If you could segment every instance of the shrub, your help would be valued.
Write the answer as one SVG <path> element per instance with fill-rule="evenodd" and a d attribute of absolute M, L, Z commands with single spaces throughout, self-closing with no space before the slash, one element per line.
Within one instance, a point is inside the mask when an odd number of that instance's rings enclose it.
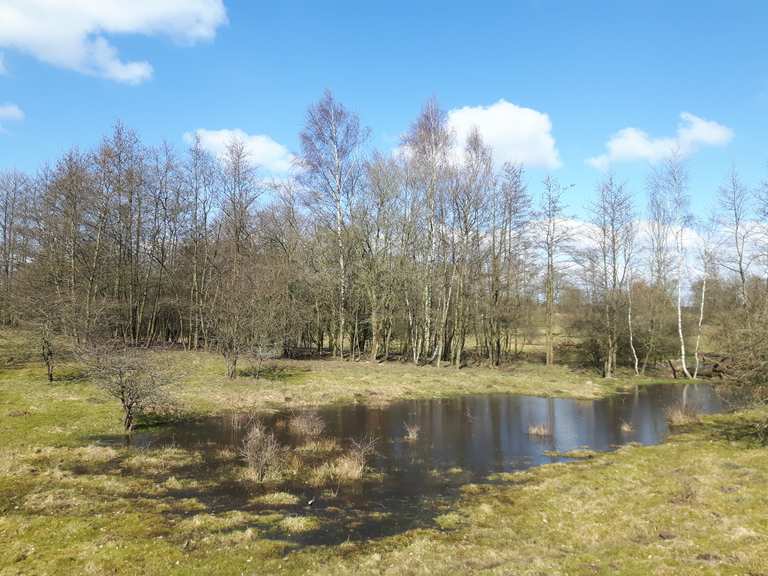
<path fill-rule="evenodd" d="M 241 455 L 245 459 L 252 477 L 258 482 L 279 478 L 284 464 L 285 450 L 280 444 L 274 434 L 266 429 L 262 422 L 256 421 L 251 428 L 244 440 L 241 450 Z"/>
<path fill-rule="evenodd" d="M 123 426 L 126 434 L 131 434 L 138 416 L 145 415 L 168 416 L 173 410 L 173 404 L 165 391 L 168 381 L 167 377 L 153 366 L 148 352 L 135 349 L 105 347 L 81 352 L 81 356 L 96 384 L 109 395 L 121 402 L 123 413 Z"/>

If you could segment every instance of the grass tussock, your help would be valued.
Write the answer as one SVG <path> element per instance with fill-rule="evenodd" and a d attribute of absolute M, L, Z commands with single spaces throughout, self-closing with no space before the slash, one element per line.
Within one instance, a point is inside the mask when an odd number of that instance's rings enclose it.
<path fill-rule="evenodd" d="M 300 498 L 297 496 L 287 492 L 279 491 L 277 492 L 271 492 L 254 498 L 253 501 L 258 504 L 268 506 L 294 506 L 300 504 Z"/>
<path fill-rule="evenodd" d="M 338 440 L 334 438 L 313 438 L 307 440 L 297 447 L 296 451 L 300 453 L 320 456 L 339 451 L 341 450 Z"/>
<path fill-rule="evenodd" d="M 291 416 L 289 423 L 289 428 L 292 433 L 298 436 L 313 438 L 319 437 L 323 432 L 325 428 L 325 423 L 316 411 L 302 411 Z"/>
<path fill-rule="evenodd" d="M 315 518 L 304 516 L 287 516 L 280 521 L 279 525 L 281 529 L 290 534 L 299 534 L 311 531 L 317 529 L 319 526 L 319 521 Z"/>
<path fill-rule="evenodd" d="M 552 437 L 553 433 L 550 427 L 545 424 L 532 424 L 528 426 L 527 432 L 529 436 L 538 437 Z"/>
<path fill-rule="evenodd" d="M 367 461 L 375 452 L 376 438 L 369 437 L 353 441 L 351 447 L 332 461 L 323 462 L 311 471 L 308 481 L 309 485 L 318 486 L 330 485 L 358 481 L 364 477 L 368 469 Z"/>
<path fill-rule="evenodd" d="M 405 433 L 405 440 L 409 442 L 414 442 L 418 440 L 421 429 L 420 425 L 415 423 L 408 423 L 404 423 Z"/>
<path fill-rule="evenodd" d="M 681 406 L 677 406 L 667 410 L 666 417 L 668 424 L 673 427 L 680 427 L 698 423 L 700 420 L 700 415 L 694 408 L 689 406 L 685 407 Z"/>

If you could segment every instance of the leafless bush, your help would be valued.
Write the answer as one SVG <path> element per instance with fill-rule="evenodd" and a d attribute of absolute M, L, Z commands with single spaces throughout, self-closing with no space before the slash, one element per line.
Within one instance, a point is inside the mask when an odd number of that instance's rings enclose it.
<path fill-rule="evenodd" d="M 274 434 L 266 429 L 262 422 L 258 421 L 254 423 L 243 442 L 241 454 L 246 461 L 250 472 L 254 479 L 259 482 L 279 477 L 284 464 L 285 450 L 280 444 Z"/>
<path fill-rule="evenodd" d="M 417 441 L 420 433 L 420 425 L 416 424 L 404 423 L 406 434 L 405 438 L 407 442 L 412 442 Z"/>
<path fill-rule="evenodd" d="M 304 411 L 294 414 L 289 421 L 289 429 L 296 435 L 308 437 L 317 437 L 321 435 L 325 427 L 325 423 L 316 411 Z"/>
<path fill-rule="evenodd" d="M 134 349 L 118 348 L 96 348 L 78 352 L 90 376 L 98 386 L 108 394 L 120 401 L 123 411 L 123 426 L 126 433 L 131 434 L 139 415 L 157 414 L 164 415 L 171 411 L 173 405 L 165 389 L 169 380 L 161 372 L 152 366 L 148 352 Z"/>

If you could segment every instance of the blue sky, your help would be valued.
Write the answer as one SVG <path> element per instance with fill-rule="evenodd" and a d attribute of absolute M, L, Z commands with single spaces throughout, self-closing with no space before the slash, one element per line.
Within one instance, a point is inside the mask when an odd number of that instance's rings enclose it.
<path fill-rule="evenodd" d="M 689 165 L 694 208 L 702 215 L 712 207 L 717 186 L 734 163 L 748 184 L 756 185 L 768 172 L 768 35 L 768 2 L 607 1 L 429 2 L 275 2 L 235 0 L 137 0 L 129 4 L 111 0 L 79 0 L 62 9 L 60 0 L 0 0 L 0 167 L 33 170 L 73 146 L 92 148 L 119 118 L 150 143 L 169 142 L 182 148 L 185 134 L 201 129 L 214 136 L 225 128 L 256 137 L 254 152 L 267 154 L 267 164 L 296 150 L 306 108 L 328 87 L 373 130 L 373 145 L 392 150 L 427 98 L 435 95 L 445 110 L 468 109 L 456 117 L 458 129 L 477 118 L 486 123 L 511 156 L 528 160 L 530 189 L 537 193 L 546 170 L 573 187 L 567 201 L 577 214 L 589 200 L 602 171 L 586 161 L 604 154 L 612 136 L 618 152 L 603 162 L 638 195 L 638 205 L 643 206 L 645 174 L 673 143 L 682 144 Z M 510 105 L 492 107 L 502 99 Z"/>

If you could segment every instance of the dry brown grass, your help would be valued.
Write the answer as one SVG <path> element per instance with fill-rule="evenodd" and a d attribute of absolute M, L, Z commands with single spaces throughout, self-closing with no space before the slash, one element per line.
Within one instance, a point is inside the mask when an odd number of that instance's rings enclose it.
<path fill-rule="evenodd" d="M 553 433 L 550 427 L 545 424 L 539 424 L 533 425 L 533 424 L 528 426 L 528 430 L 527 431 L 528 435 L 538 437 L 550 437 Z"/>
<path fill-rule="evenodd" d="M 421 428 L 420 425 L 413 423 L 404 423 L 405 431 L 406 431 L 405 440 L 409 442 L 414 442 L 418 440 Z"/>
<path fill-rule="evenodd" d="M 289 421 L 289 428 L 292 433 L 299 436 L 315 438 L 321 435 L 325 428 L 325 423 L 316 411 L 304 411 L 294 414 Z"/>
<path fill-rule="evenodd" d="M 695 409 L 689 406 L 686 407 L 678 406 L 668 409 L 666 412 L 666 416 L 668 424 L 673 427 L 685 426 L 699 422 L 699 414 Z"/>

